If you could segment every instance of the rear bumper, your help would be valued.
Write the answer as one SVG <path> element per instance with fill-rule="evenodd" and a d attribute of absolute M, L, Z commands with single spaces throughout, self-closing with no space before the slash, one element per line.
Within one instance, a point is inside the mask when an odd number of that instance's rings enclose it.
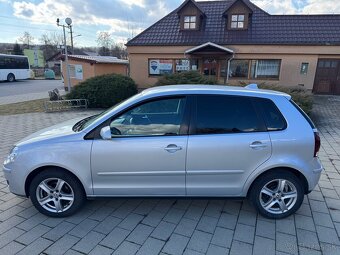
<path fill-rule="evenodd" d="M 317 157 L 313 159 L 311 163 L 311 173 L 307 176 L 309 176 L 308 181 L 308 192 L 310 192 L 315 188 L 319 181 L 321 174 L 324 169 L 321 163 L 321 162 L 318 157 Z"/>

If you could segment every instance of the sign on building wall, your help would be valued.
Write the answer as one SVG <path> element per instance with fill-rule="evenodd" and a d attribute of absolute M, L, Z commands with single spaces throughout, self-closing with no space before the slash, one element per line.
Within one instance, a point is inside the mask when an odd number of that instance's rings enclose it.
<path fill-rule="evenodd" d="M 149 61 L 149 74 L 152 75 L 159 75 L 171 73 L 173 72 L 173 60 L 165 59 L 152 59 L 150 60 Z"/>
<path fill-rule="evenodd" d="M 188 71 L 190 70 L 190 61 L 186 59 L 179 59 L 181 60 L 176 60 L 176 70 L 177 72 Z"/>
<path fill-rule="evenodd" d="M 44 60 L 43 51 L 38 49 L 39 48 L 35 48 L 33 49 L 24 49 L 24 55 L 28 57 L 29 59 L 29 63 L 30 63 L 32 67 L 44 67 Z"/>
<path fill-rule="evenodd" d="M 78 80 L 83 80 L 83 69 L 82 65 L 76 65 L 70 64 L 69 67 L 70 74 L 70 78 L 74 78 Z"/>

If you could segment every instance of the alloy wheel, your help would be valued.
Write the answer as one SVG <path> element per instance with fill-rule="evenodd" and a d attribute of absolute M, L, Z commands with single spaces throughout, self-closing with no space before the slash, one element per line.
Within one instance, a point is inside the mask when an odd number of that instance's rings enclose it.
<path fill-rule="evenodd" d="M 287 180 L 283 179 L 275 179 L 265 184 L 261 190 L 259 197 L 261 205 L 267 212 L 274 214 L 281 214 L 286 212 L 290 210 L 296 203 L 298 196 L 297 190 L 293 183 Z"/>
<path fill-rule="evenodd" d="M 38 186 L 36 190 L 36 197 L 39 204 L 45 209 L 50 212 L 57 213 L 67 211 L 71 207 L 73 203 L 75 198 L 73 190 L 69 184 L 65 181 L 59 178 L 49 178 L 42 181 Z"/>

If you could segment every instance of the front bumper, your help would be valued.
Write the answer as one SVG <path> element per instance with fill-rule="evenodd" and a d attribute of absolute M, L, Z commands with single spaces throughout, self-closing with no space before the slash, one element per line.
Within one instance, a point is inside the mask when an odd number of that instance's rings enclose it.
<path fill-rule="evenodd" d="M 8 183 L 10 192 L 16 195 L 21 196 L 25 196 L 26 198 L 25 185 L 25 181 L 20 174 L 16 174 L 16 171 L 11 168 L 12 167 L 5 165 L 7 166 L 3 166 L 3 168 L 4 176 Z"/>

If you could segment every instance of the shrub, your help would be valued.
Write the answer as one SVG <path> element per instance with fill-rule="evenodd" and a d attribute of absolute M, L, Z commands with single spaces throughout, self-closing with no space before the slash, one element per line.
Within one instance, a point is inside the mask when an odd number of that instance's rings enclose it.
<path fill-rule="evenodd" d="M 137 87 L 134 81 L 130 78 L 122 75 L 114 74 L 106 74 L 108 75 L 97 76 L 86 80 L 75 87 L 74 87 L 70 93 L 66 95 L 66 99 L 87 99 L 89 103 L 89 108 L 108 108 L 128 98 L 137 93 Z"/>
<path fill-rule="evenodd" d="M 158 81 L 155 85 L 156 86 L 172 85 L 181 84 L 216 84 L 218 80 L 211 78 L 209 78 L 203 75 L 196 71 L 190 71 L 188 72 L 179 73 L 171 74 L 165 74 L 164 76 L 160 77 Z"/>
<path fill-rule="evenodd" d="M 263 83 L 261 83 L 257 86 L 261 89 L 273 90 L 283 92 L 289 94 L 292 98 L 294 102 L 300 106 L 303 110 L 305 112 L 309 115 L 310 115 L 312 110 L 313 104 L 313 98 L 312 93 L 306 90 L 305 88 L 296 86 L 282 86 L 271 84 Z M 244 86 L 248 84 L 242 82 L 240 82 L 240 86 Z"/>

